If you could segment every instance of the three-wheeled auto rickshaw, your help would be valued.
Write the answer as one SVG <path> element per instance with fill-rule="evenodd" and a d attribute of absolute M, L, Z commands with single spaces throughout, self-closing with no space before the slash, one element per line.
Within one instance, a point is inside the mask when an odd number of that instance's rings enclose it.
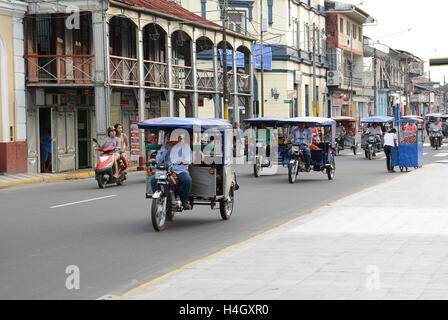
<path fill-rule="evenodd" d="M 397 122 L 398 126 L 398 147 L 392 148 L 392 166 L 398 166 L 402 172 L 412 167 L 416 169 L 423 166 L 423 144 L 424 140 L 423 127 L 424 120 L 415 118 L 415 119 L 407 118 L 409 119 L 403 119 Z"/>
<path fill-rule="evenodd" d="M 335 142 L 336 140 L 335 150 L 335 154 L 339 155 L 340 151 L 347 149 L 352 149 L 355 156 L 359 147 L 359 140 L 357 126 L 357 120 L 352 117 L 348 117 L 342 116 L 340 117 L 333 117 L 332 119 L 336 121 L 337 125 L 336 130 Z M 339 131 L 338 127 L 342 126 L 344 130 Z"/>
<path fill-rule="evenodd" d="M 384 116 L 373 116 L 361 120 L 362 133 L 361 140 L 361 148 L 365 151 L 365 155 L 366 159 L 371 160 L 383 149 L 384 141 L 384 134 L 392 128 L 394 123 L 395 119 L 394 117 Z M 378 134 L 381 130 L 382 134 Z"/>
<path fill-rule="evenodd" d="M 317 139 L 313 139 L 312 149 L 310 147 L 311 155 L 311 161 L 309 169 L 306 165 L 305 155 L 302 147 L 308 147 L 303 145 L 303 142 L 293 142 L 289 144 L 288 153 L 288 179 L 290 183 L 294 183 L 296 180 L 299 173 L 312 172 L 310 171 L 326 173 L 329 180 L 333 180 L 336 170 L 336 166 L 334 154 L 336 121 L 332 119 L 319 117 L 299 117 L 297 118 L 292 118 L 285 121 L 289 126 L 294 127 L 305 125 L 305 128 L 309 128 L 318 132 Z M 292 127 L 289 132 L 293 132 Z"/>
<path fill-rule="evenodd" d="M 271 168 L 276 165 L 283 165 L 285 154 L 286 146 L 284 142 L 287 136 L 287 131 L 284 126 L 286 122 L 287 118 L 273 117 L 263 117 L 243 120 L 252 130 L 246 130 L 247 142 L 247 158 L 249 162 L 253 162 L 254 176 L 259 177 L 264 168 Z"/>
<path fill-rule="evenodd" d="M 155 150 L 165 148 L 169 133 L 171 141 L 182 136 L 183 142 L 192 148 L 192 164 L 188 169 L 192 182 L 192 186 L 189 201 L 192 209 L 198 205 L 205 205 L 210 206 L 212 210 L 219 208 L 222 219 L 227 220 L 231 217 L 234 206 L 234 192 L 239 189 L 234 171 L 232 167 L 233 129 L 229 121 L 218 119 L 179 118 L 167 118 L 155 120 L 148 120 L 139 122 L 138 127 L 152 136 L 149 140 L 151 146 L 146 149 Z M 151 218 L 153 226 L 156 231 L 161 231 L 165 229 L 167 221 L 172 221 L 175 214 L 186 210 L 180 199 L 180 191 L 183 187 L 174 171 L 173 166 L 181 164 L 171 162 L 176 160 L 176 155 L 170 154 L 169 159 L 166 163 L 159 163 L 153 158 L 156 152 L 147 152 L 146 199 L 152 199 Z M 154 185 L 156 190 L 152 190 Z"/>

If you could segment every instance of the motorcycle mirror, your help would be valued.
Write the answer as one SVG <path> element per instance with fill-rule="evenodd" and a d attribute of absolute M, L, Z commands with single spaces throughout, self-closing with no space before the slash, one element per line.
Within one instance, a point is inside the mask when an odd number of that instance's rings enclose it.
<path fill-rule="evenodd" d="M 97 139 L 93 138 L 92 141 L 96 143 L 98 143 Z"/>

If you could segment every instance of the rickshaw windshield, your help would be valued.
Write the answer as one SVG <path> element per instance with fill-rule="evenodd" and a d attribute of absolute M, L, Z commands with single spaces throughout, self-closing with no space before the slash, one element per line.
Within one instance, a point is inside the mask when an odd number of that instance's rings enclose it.
<path fill-rule="evenodd" d="M 193 151 L 193 163 L 197 164 L 201 163 L 205 153 L 209 152 L 215 157 L 219 157 L 224 158 L 224 165 L 231 165 L 233 134 L 233 128 L 229 121 L 220 119 L 179 118 L 164 118 L 162 119 L 152 119 L 139 122 L 138 127 L 145 130 L 148 137 L 147 153 L 147 158 L 162 148 L 166 141 L 168 133 L 172 134 L 174 132 L 178 135 L 183 136 L 184 143 L 189 144 Z"/>
<path fill-rule="evenodd" d="M 300 117 L 298 118 L 292 118 L 285 121 L 284 124 L 288 124 L 291 128 L 290 129 L 291 132 L 293 127 L 297 127 L 303 124 L 308 128 L 312 130 L 314 138 L 319 142 L 323 142 L 330 143 L 333 148 L 335 144 L 335 140 L 336 122 L 332 119 L 327 118 L 311 117 Z"/>

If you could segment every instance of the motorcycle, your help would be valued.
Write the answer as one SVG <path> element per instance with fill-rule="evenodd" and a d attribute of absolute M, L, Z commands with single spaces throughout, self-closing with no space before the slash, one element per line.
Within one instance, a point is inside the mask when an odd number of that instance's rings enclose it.
<path fill-rule="evenodd" d="M 442 146 L 442 134 L 440 129 L 436 128 L 432 129 L 431 130 L 431 146 L 437 150 Z"/>
<path fill-rule="evenodd" d="M 343 135 L 339 135 L 335 140 L 335 154 L 338 155 L 340 154 L 340 151 L 344 150 L 344 137 Z"/>
<path fill-rule="evenodd" d="M 291 152 L 288 165 L 288 179 L 291 184 L 295 183 L 297 176 L 300 172 L 311 172 L 309 171 L 311 170 L 306 168 L 306 162 L 305 157 L 303 152 L 300 148 L 303 146 L 306 146 L 306 144 L 299 144 L 295 143 L 291 145 Z"/>
<path fill-rule="evenodd" d="M 118 161 L 118 178 L 113 177 L 115 173 L 114 164 L 114 154 L 112 153 L 116 148 L 112 146 L 105 148 L 100 146 L 96 149 L 101 152 L 95 170 L 95 178 L 97 182 L 100 189 L 105 189 L 106 185 L 115 183 L 118 185 L 122 185 L 127 178 L 127 173 L 125 172 L 126 166 L 120 158 Z M 99 146 L 97 139 L 92 140 Z M 127 159 L 127 163 L 129 166 L 129 160 Z"/>
<path fill-rule="evenodd" d="M 183 206 L 178 193 L 178 188 L 180 183 L 176 174 L 172 170 L 173 164 L 169 165 L 164 164 L 160 165 L 154 160 L 152 160 L 147 170 L 149 175 L 154 177 L 156 181 L 157 191 L 154 192 L 152 196 L 151 217 L 152 223 L 155 229 L 161 231 L 165 226 L 165 220 L 169 221 L 173 221 L 174 215 L 177 212 L 181 212 L 186 210 Z M 193 209 L 193 203 L 191 203 L 191 210 Z"/>
<path fill-rule="evenodd" d="M 372 160 L 372 157 L 375 157 L 377 152 L 381 151 L 380 150 L 378 146 L 378 136 L 376 135 L 368 135 L 365 146 L 364 147 L 365 152 L 365 156 L 368 160 Z"/>

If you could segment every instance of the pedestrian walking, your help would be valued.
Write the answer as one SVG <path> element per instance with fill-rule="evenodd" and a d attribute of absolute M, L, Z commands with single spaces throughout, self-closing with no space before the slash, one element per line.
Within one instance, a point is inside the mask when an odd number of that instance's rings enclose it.
<path fill-rule="evenodd" d="M 398 141 L 397 132 L 395 128 L 392 128 L 384 137 L 384 150 L 386 155 L 387 169 L 389 173 L 391 173 L 395 172 L 394 168 L 392 165 L 392 148 L 398 146 Z"/>

